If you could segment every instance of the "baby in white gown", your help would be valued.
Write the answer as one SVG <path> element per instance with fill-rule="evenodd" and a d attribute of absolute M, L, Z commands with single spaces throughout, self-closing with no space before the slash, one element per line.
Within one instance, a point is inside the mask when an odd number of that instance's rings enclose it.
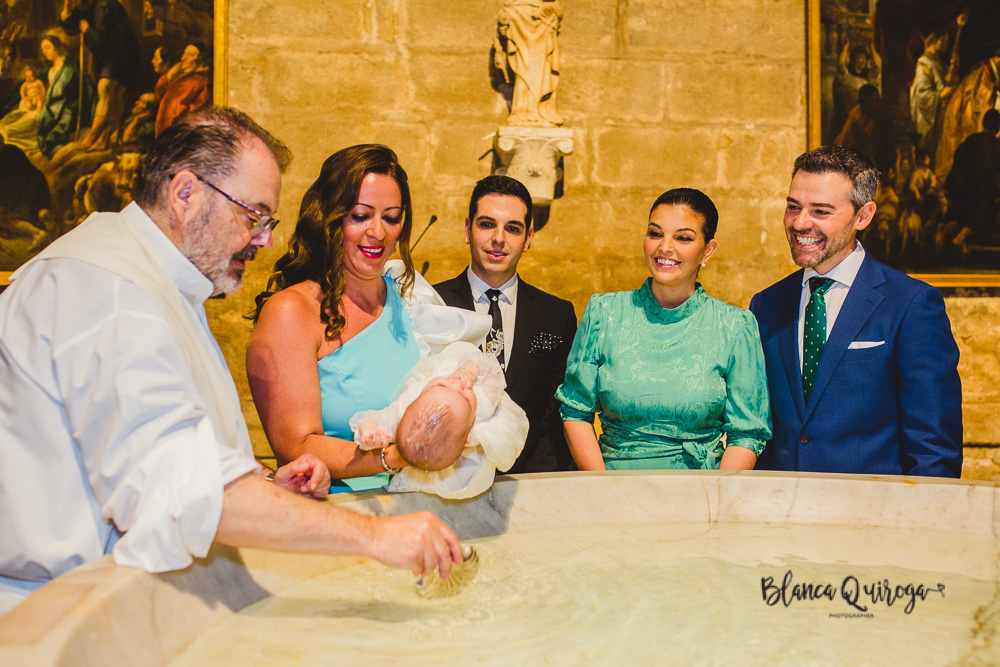
<path fill-rule="evenodd" d="M 392 478 L 387 490 L 394 492 L 421 491 L 447 498 L 468 498 L 486 491 L 492 483 L 496 470 L 504 471 L 510 468 L 523 448 L 528 429 L 526 414 L 505 393 L 505 378 L 497 360 L 468 342 L 461 341 L 449 344 L 440 352 L 420 360 L 401 382 L 393 402 L 384 409 L 360 411 L 351 418 L 350 425 L 360 449 L 376 449 L 395 442 L 403 458 L 410 464 Z"/>

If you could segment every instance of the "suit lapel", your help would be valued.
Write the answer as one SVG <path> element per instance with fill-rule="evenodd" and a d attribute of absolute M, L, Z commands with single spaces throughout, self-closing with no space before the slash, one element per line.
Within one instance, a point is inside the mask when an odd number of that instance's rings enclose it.
<path fill-rule="evenodd" d="M 789 281 L 786 292 L 777 296 L 776 302 L 781 311 L 777 314 L 781 329 L 778 335 L 778 339 L 780 354 L 789 389 L 800 418 L 805 410 L 804 391 L 802 380 L 798 341 L 798 320 L 801 295 L 802 271 L 794 273 L 794 280 Z"/>
<path fill-rule="evenodd" d="M 458 307 L 468 310 L 475 310 L 475 306 L 468 277 L 465 271 L 453 279 L 444 283 L 444 287 L 450 290 L 458 299 Z"/>
<path fill-rule="evenodd" d="M 836 369 L 840 363 L 850 344 L 858 335 L 884 298 L 874 288 L 885 282 L 880 266 L 868 253 L 851 287 L 824 348 L 818 368 L 809 403 L 806 407 L 805 419 L 809 418 L 822 396 Z"/>
<path fill-rule="evenodd" d="M 509 387 L 513 384 L 523 368 L 529 351 L 531 341 L 537 327 L 535 315 L 536 309 L 534 305 L 535 298 L 534 289 L 523 281 L 519 280 L 517 299 L 514 322 L 514 329 L 517 333 L 515 337 L 508 361 L 505 376 Z"/>

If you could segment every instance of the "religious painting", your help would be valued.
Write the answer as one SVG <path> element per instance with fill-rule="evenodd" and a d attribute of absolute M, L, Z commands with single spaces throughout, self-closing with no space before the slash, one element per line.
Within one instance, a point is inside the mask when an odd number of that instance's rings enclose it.
<path fill-rule="evenodd" d="M 153 139 L 178 117 L 213 101 L 213 70 L 224 56 L 224 31 L 216 28 L 216 17 L 225 17 L 225 0 L 7 0 L 0 4 L 0 257 L 0 282 L 4 282 L 11 272 L 94 211 L 118 211 L 131 201 L 138 164 Z"/>
<path fill-rule="evenodd" d="M 887 264 L 939 286 L 1000 286 L 1000 27 L 1000 3 L 995 0 L 809 0 L 809 15 L 810 146 L 833 143 L 854 146 L 873 160 L 882 174 L 874 221 L 859 237 L 865 249 Z"/>

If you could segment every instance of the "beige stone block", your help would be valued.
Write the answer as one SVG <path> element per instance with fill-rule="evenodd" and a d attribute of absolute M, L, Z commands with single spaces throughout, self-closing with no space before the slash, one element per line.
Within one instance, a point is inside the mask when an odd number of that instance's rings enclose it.
<path fill-rule="evenodd" d="M 805 119 L 805 67 L 792 67 L 784 63 L 741 61 L 730 60 L 709 62 L 684 60 L 669 63 L 667 67 L 667 112 L 669 120 L 696 123 L 739 122 L 751 131 L 758 124 L 804 127 Z"/>
<path fill-rule="evenodd" d="M 741 263 L 755 260 L 754 254 L 763 253 L 769 262 L 787 256 L 791 260 L 783 229 L 784 191 L 775 189 L 769 190 L 757 190 L 749 188 L 707 190 L 719 209 L 720 219 L 717 237 L 719 243 L 733 246 L 735 252 L 740 253 Z"/>
<path fill-rule="evenodd" d="M 1000 413 L 1000 401 L 994 396 L 992 401 L 974 402 L 976 398 L 963 391 L 963 430 L 965 442 L 970 443 L 1000 445 L 1000 424 L 996 416 Z"/>
<path fill-rule="evenodd" d="M 665 87 L 664 64 L 659 61 L 626 61 L 606 58 L 596 59 L 564 58 L 564 73 L 560 78 L 558 93 L 558 106 L 568 125 L 581 121 L 593 124 L 627 124 L 634 121 L 645 122 L 660 122 L 664 116 Z"/>
<path fill-rule="evenodd" d="M 230 36 L 250 35 L 292 40 L 315 35 L 337 36 L 342 39 L 359 40 L 365 33 L 365 19 L 367 0 L 339 0 L 316 3 L 282 2 L 258 2 L 254 0 L 236 0 L 229 5 Z"/>
<path fill-rule="evenodd" d="M 437 115 L 447 118 L 482 120 L 493 119 L 495 123 L 502 123 L 506 117 L 506 112 L 499 112 L 502 98 L 491 86 L 488 67 L 488 58 L 484 55 L 440 55 L 425 54 L 410 59 L 408 65 L 414 103 L 423 109 L 432 110 Z"/>
<path fill-rule="evenodd" d="M 710 0 L 704 2 L 664 2 L 660 0 L 629 0 L 624 24 L 625 41 L 628 51 L 642 50 L 660 53 L 674 53 L 694 56 L 721 53 L 745 55 L 768 58 L 804 59 L 804 39 L 805 3 L 800 0 Z"/>
<path fill-rule="evenodd" d="M 666 130 L 655 126 L 634 127 L 596 129 L 594 177 L 600 185 L 627 187 L 648 187 L 665 189 L 683 185 L 705 187 L 717 181 L 717 157 L 711 131 L 700 129 L 685 131 Z"/>
<path fill-rule="evenodd" d="M 292 176 L 298 179 L 307 179 L 309 184 L 318 175 L 322 163 L 328 156 L 341 149 L 361 143 L 369 143 L 373 141 L 375 121 L 368 117 L 356 115 L 336 114 L 314 111 L 298 117 L 286 119 L 282 136 L 295 155 L 290 172 Z"/>
<path fill-rule="evenodd" d="M 400 163 L 406 172 L 411 186 L 411 196 L 413 188 L 413 184 L 428 177 L 431 137 L 427 128 L 424 124 L 380 122 L 372 124 L 367 130 L 365 142 L 382 144 L 388 146 L 396 153 Z"/>
<path fill-rule="evenodd" d="M 468 187 L 465 192 L 448 194 L 439 189 L 427 189 L 420 194 L 422 202 L 420 208 L 423 212 L 418 218 L 419 223 L 414 229 L 414 239 L 427 228 L 427 223 L 431 215 L 436 215 L 438 219 L 426 232 L 413 254 L 414 264 L 419 270 L 425 261 L 429 264 L 425 277 L 433 284 L 456 276 L 469 263 L 470 255 L 469 247 L 464 243 L 464 221 L 467 215 L 468 201 L 472 188 Z"/>
<path fill-rule="evenodd" d="M 989 447 L 965 447 L 963 464 L 961 476 L 962 479 L 994 481 L 1000 481 L 1000 449 Z"/>
<path fill-rule="evenodd" d="M 431 165 L 431 171 L 439 187 L 455 188 L 460 192 L 471 192 L 475 184 L 480 178 L 489 175 L 492 163 L 492 149 L 493 135 L 499 125 L 494 122 L 482 121 L 459 123 L 443 121 L 434 125 L 432 134 L 433 138 Z"/>
<path fill-rule="evenodd" d="M 266 103 L 265 96 L 261 93 L 260 84 L 260 69 L 263 59 L 260 54 L 251 54 L 245 50 L 230 52 L 228 82 L 229 86 L 226 104 L 244 110 L 250 109 L 261 110 Z"/>
<path fill-rule="evenodd" d="M 530 250 L 522 257 L 521 270 L 527 281 L 574 303 L 579 317 L 592 294 L 633 288 L 645 278 L 642 245 L 648 208 L 655 194 L 590 189 L 577 191 L 552 205 L 552 213 L 546 225 L 536 233 Z"/>
<path fill-rule="evenodd" d="M 400 34 L 400 17 L 399 13 L 402 5 L 396 0 L 368 0 L 365 4 L 371 10 L 365 14 L 365 30 L 372 33 L 380 42 L 389 43 L 395 43 Z"/>
<path fill-rule="evenodd" d="M 720 217 L 716 239 L 719 247 L 699 275 L 699 279 L 712 296 L 740 307 L 747 307 L 752 296 L 795 268 L 791 261 L 781 230 L 780 216 L 775 218 L 774 193 L 760 192 L 746 189 L 724 190 L 705 190 L 717 205 Z"/>
<path fill-rule="evenodd" d="M 443 5 L 439 0 L 409 0 L 406 4 L 406 37 L 408 46 L 428 48 L 441 52 L 463 53 L 474 52 L 481 53 L 483 62 L 487 64 L 495 32 L 497 15 L 502 3 L 498 2 L 473 2 Z"/>
<path fill-rule="evenodd" d="M 609 2 L 605 0 L 575 0 L 561 3 L 564 14 L 559 39 L 561 54 L 564 58 L 570 54 L 579 57 L 599 56 L 606 57 L 619 55 L 621 48 L 619 21 L 619 8 L 623 3 Z M 563 67 L 568 69 L 564 60 Z"/>
<path fill-rule="evenodd" d="M 388 50 L 369 53 L 320 53 L 295 51 L 275 53 L 261 63 L 261 88 L 267 91 L 268 105 L 297 113 L 371 113 L 387 115 L 396 107 L 405 91 L 401 83 L 395 54 Z"/>
<path fill-rule="evenodd" d="M 768 127 L 753 131 L 749 131 L 742 128 L 727 128 L 715 139 L 719 154 L 721 182 L 728 187 L 754 189 L 769 192 L 776 190 L 787 190 L 795 158 L 806 150 L 806 136 L 798 127 L 780 128 Z M 780 199 L 784 202 L 784 192 Z"/>
<path fill-rule="evenodd" d="M 963 381 L 963 392 L 966 397 L 977 396 L 977 402 L 988 403 L 1000 403 L 1000 330 L 996 324 L 1000 319 L 1000 298 L 948 298 L 945 303 L 952 326 L 952 331 L 960 350 L 959 370 Z M 1000 419 L 996 419 L 996 429 L 1000 431 Z M 1000 432 L 998 438 L 989 442 L 1000 442 Z"/>

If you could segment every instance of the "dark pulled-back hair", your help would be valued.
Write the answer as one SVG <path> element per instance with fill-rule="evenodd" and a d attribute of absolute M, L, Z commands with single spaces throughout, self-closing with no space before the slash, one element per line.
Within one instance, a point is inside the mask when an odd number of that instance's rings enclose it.
<path fill-rule="evenodd" d="M 364 144 L 342 149 L 326 159 L 316 180 L 309 188 L 302 199 L 297 224 L 291 236 L 286 253 L 277 260 L 266 289 L 256 297 L 256 309 L 251 319 L 256 322 L 267 299 L 276 292 L 304 281 L 316 281 L 323 293 L 320 316 L 326 327 L 325 336 L 332 341 L 345 326 L 345 318 L 339 307 L 345 291 L 343 221 L 358 202 L 362 182 L 366 174 L 383 174 L 393 178 L 400 189 L 403 213 L 402 226 L 397 245 L 405 267 L 400 290 L 405 294 L 414 284 L 414 271 L 409 249 L 412 224 L 412 208 L 407 176 L 394 151 L 384 145 Z"/>
<path fill-rule="evenodd" d="M 42 41 L 48 41 L 52 44 L 56 52 L 60 55 L 71 59 L 73 55 L 67 44 L 56 34 L 49 33 L 42 36 L 39 42 L 39 49 Z"/>
<path fill-rule="evenodd" d="M 801 171 L 814 174 L 835 173 L 841 174 L 849 180 L 852 186 L 850 197 L 855 213 L 867 203 L 874 201 L 879 182 L 880 174 L 870 159 L 858 151 L 850 147 L 839 145 L 824 145 L 800 155 L 795 161 L 792 176 Z"/>
<path fill-rule="evenodd" d="M 525 227 L 530 229 L 532 221 L 532 202 L 530 194 L 525 185 L 511 177 L 500 175 L 490 175 L 477 182 L 471 197 L 469 209 L 469 220 L 474 222 L 477 211 L 479 201 L 483 196 L 494 195 L 512 196 L 521 200 L 526 208 L 525 221 Z"/>
<path fill-rule="evenodd" d="M 718 228 L 719 215 L 716 207 L 710 198 L 699 190 L 692 188 L 675 188 L 665 192 L 658 197 L 650 209 L 650 216 L 657 207 L 665 205 L 676 206 L 684 206 L 690 209 L 703 218 L 703 227 L 702 232 L 706 242 L 713 240 Z"/>
<path fill-rule="evenodd" d="M 208 180 L 217 182 L 234 174 L 248 138 L 252 136 L 261 140 L 273 155 L 282 173 L 286 170 L 291 161 L 291 152 L 283 143 L 261 127 L 248 115 L 233 108 L 213 106 L 206 106 L 179 117 L 155 139 L 140 166 L 133 197 L 140 206 L 148 210 L 157 209 L 165 200 L 169 182 L 178 171 L 188 170 Z"/>

